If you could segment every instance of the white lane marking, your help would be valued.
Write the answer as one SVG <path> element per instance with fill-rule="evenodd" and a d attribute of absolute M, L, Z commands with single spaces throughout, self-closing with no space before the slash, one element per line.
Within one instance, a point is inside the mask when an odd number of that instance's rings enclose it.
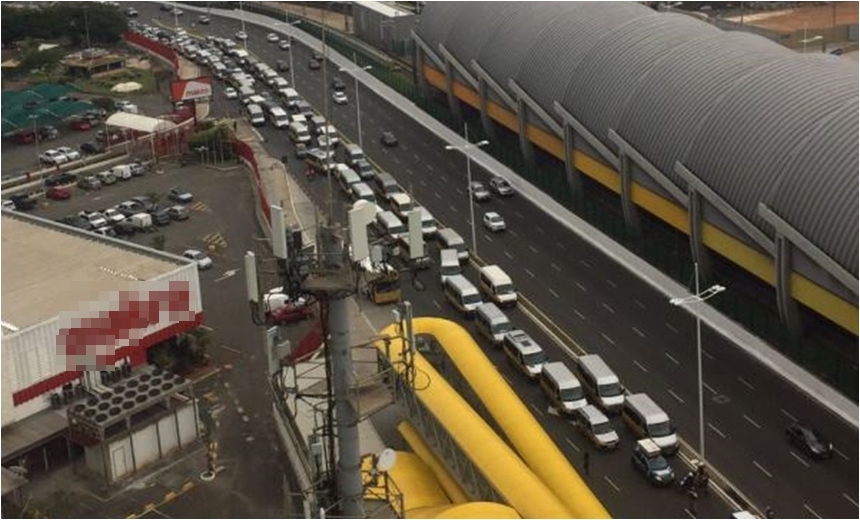
<path fill-rule="evenodd" d="M 583 259 L 580 259 L 579 262 L 581 264 L 587 268 L 591 268 L 592 267 L 590 263 L 587 261 Z"/>
<path fill-rule="evenodd" d="M 559 299 L 561 297 L 551 288 L 550 287 L 549 292 L 557 299 Z"/>
<path fill-rule="evenodd" d="M 529 250 L 536 254 L 540 253 L 539 252 L 534 246 L 530 244 L 529 246 Z"/>
<path fill-rule="evenodd" d="M 576 286 L 581 290 L 584 292 L 588 292 L 587 291 L 586 287 L 579 282 L 576 282 Z"/>
<path fill-rule="evenodd" d="M 679 403 L 684 404 L 685 402 L 682 398 L 675 393 L 671 388 L 667 388 L 668 393 L 674 397 Z"/>
<path fill-rule="evenodd" d="M 780 410 L 786 417 L 795 422 L 797 421 L 797 418 L 784 409 L 782 407 Z"/>
<path fill-rule="evenodd" d="M 613 345 L 615 345 L 615 342 L 608 336 L 605 333 L 601 333 L 601 336 L 608 342 Z"/>
<path fill-rule="evenodd" d="M 680 362 L 675 358 L 668 352 L 665 352 L 664 355 L 675 364 L 679 366 L 680 366 Z"/>
<path fill-rule="evenodd" d="M 531 270 L 525 269 L 525 271 L 530 277 L 535 278 L 535 274 L 530 271 Z"/>
<path fill-rule="evenodd" d="M 725 434 L 715 427 L 712 423 L 708 422 L 707 424 L 710 429 L 716 433 L 725 440 L 728 437 Z"/>
<path fill-rule="evenodd" d="M 604 478 L 610 486 L 616 490 L 616 492 L 620 492 L 621 491 L 619 487 L 607 476 L 604 476 Z"/>
<path fill-rule="evenodd" d="M 427 185 L 426 181 L 422 178 L 418 180 L 420 181 L 418 182 L 423 186 L 421 187 L 426 187 Z M 408 172 L 409 172 L 408 168 L 407 171 Z"/>
<path fill-rule="evenodd" d="M 441 310 L 442 308 L 442 306 L 434 299 L 433 298 L 432 302 L 437 308 Z"/>
<path fill-rule="evenodd" d="M 414 160 L 415 158 L 416 163 L 419 163 L 421 160 L 417 154 L 413 154 Z"/>
<path fill-rule="evenodd" d="M 679 334 L 680 331 L 676 328 L 670 323 L 667 322 L 665 323 L 666 327 L 667 327 L 676 334 Z"/>
<path fill-rule="evenodd" d="M 860 508 L 860 504 L 854 500 L 845 493 L 841 493 L 843 494 L 841 495 L 855 506 Z"/>
<path fill-rule="evenodd" d="M 483 236 L 487 241 L 492 243 L 493 241 L 491 237 L 489 235 L 485 234 Z"/>
<path fill-rule="evenodd" d="M 566 247 L 560 242 L 556 242 L 556 245 L 561 249 L 564 251 L 566 251 Z"/>
<path fill-rule="evenodd" d="M 513 257 L 506 249 L 503 253 L 510 259 L 513 259 Z"/>
<path fill-rule="evenodd" d="M 518 235 L 515 231 L 511 230 L 507 230 L 507 231 L 510 235 L 514 237 L 518 237 Z"/>
<path fill-rule="evenodd" d="M 582 451 L 581 450 L 570 438 L 565 438 L 565 441 L 578 452 Z"/>
<path fill-rule="evenodd" d="M 772 478 L 772 474 L 769 472 L 756 461 L 754 459 L 753 463 L 757 468 L 770 478 Z"/>
<path fill-rule="evenodd" d="M 442 197 L 438 192 L 434 192 L 435 197 L 440 200 L 442 199 Z"/>
<path fill-rule="evenodd" d="M 574 308 L 573 309 L 574 312 L 580 319 L 585 320 L 586 320 L 586 318 L 578 309 Z"/>
<path fill-rule="evenodd" d="M 532 403 L 530 403 L 530 407 L 541 417 L 543 418 L 544 417 L 544 413 Z"/>
<path fill-rule="evenodd" d="M 452 205 L 449 205 L 449 209 L 450 208 L 452 212 L 457 213 L 457 209 Z"/>
<path fill-rule="evenodd" d="M 633 359 L 633 363 L 642 371 L 646 373 L 649 371 L 641 364 L 638 361 L 634 360 Z"/>
<path fill-rule="evenodd" d="M 238 354 L 242 354 L 242 352 L 233 348 L 229 347 L 225 345 L 221 344 L 220 347 L 224 349 L 232 352 Z"/>
<path fill-rule="evenodd" d="M 711 355 L 708 351 L 703 348 L 702 350 L 702 354 L 707 358 L 710 360 L 714 360 L 715 359 L 713 355 Z"/>
<path fill-rule="evenodd" d="M 427 163 L 425 163 L 426 167 L 431 171 L 434 171 L 434 169 L 431 164 Z"/>
<path fill-rule="evenodd" d="M 634 301 L 637 305 L 638 306 L 643 309 L 647 308 L 646 305 L 637 299 L 634 299 Z"/>
<path fill-rule="evenodd" d="M 811 514 L 817 518 L 823 518 L 815 512 L 810 506 L 805 503 L 803 505 L 805 509 L 811 513 Z"/>
<path fill-rule="evenodd" d="M 443 175 L 438 177 L 440 179 L 444 182 L 447 183 L 449 182 L 446 176 Z"/>
<path fill-rule="evenodd" d="M 557 271 L 557 272 L 561 272 L 561 268 L 557 265 L 555 263 L 551 263 L 551 267 Z"/>
<path fill-rule="evenodd" d="M 761 429 L 761 426 L 755 421 L 751 418 L 745 414 L 743 416 L 745 419 L 746 420 L 758 429 Z"/>
<path fill-rule="evenodd" d="M 645 338 L 645 335 L 641 330 L 634 326 L 632 329 L 635 333 L 641 337 Z"/>
<path fill-rule="evenodd" d="M 459 188 L 455 188 L 455 189 L 458 194 L 459 195 L 463 195 L 464 193 L 464 191 Z"/>
<path fill-rule="evenodd" d="M 545 232 L 540 226 L 536 226 L 535 230 L 536 229 L 540 234 L 545 234 Z"/>
<path fill-rule="evenodd" d="M 616 283 L 609 279 L 605 279 L 605 280 L 611 287 L 616 288 L 617 288 L 617 284 Z"/>
<path fill-rule="evenodd" d="M 740 382 L 751 390 L 755 390 L 755 387 L 750 383 L 741 377 L 739 375 L 737 378 L 739 382 Z"/>
<path fill-rule="evenodd" d="M 519 211 L 515 211 L 515 216 L 516 216 L 521 219 L 524 219 L 524 217 Z"/>
<path fill-rule="evenodd" d="M 615 314 L 615 312 L 613 308 L 609 305 L 605 303 L 600 304 L 611 313 L 614 314 Z"/>
<path fill-rule="evenodd" d="M 850 461 L 849 457 L 838 449 L 834 448 L 834 452 L 835 452 L 846 461 Z"/>
<path fill-rule="evenodd" d="M 716 390 L 709 385 L 705 382 L 703 380 L 703 386 L 710 392 L 715 395 L 717 394 Z"/>
<path fill-rule="evenodd" d="M 205 325 L 200 325 L 200 329 L 201 328 L 207 331 L 214 331 L 215 329 L 209 326 Z"/>
<path fill-rule="evenodd" d="M 799 462 L 803 465 L 808 468 L 810 467 L 808 463 L 801 457 L 789 449 L 789 453 Z"/>

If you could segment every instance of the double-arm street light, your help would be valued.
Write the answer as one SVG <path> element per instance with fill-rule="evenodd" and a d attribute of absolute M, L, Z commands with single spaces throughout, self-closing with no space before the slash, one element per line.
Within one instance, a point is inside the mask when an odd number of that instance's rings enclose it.
<path fill-rule="evenodd" d="M 473 144 L 467 144 L 459 146 L 448 145 L 444 148 L 447 150 L 458 150 L 465 153 L 467 160 L 467 179 L 468 185 L 467 194 L 469 198 L 470 206 L 471 231 L 472 237 L 472 246 L 473 254 L 477 256 L 476 224 L 474 210 L 474 199 L 472 191 L 471 161 L 470 156 L 467 152 L 468 150 L 485 146 L 490 143 L 486 139 Z M 464 137 L 468 143 L 468 126 L 464 124 Z"/>
<path fill-rule="evenodd" d="M 290 80 L 290 84 L 291 88 L 296 88 L 295 84 L 294 69 L 293 65 L 292 42 L 292 36 L 287 33 L 287 40 L 289 44 L 288 51 L 289 58 Z M 295 20 L 292 22 L 289 21 L 289 11 L 285 9 L 285 22 L 276 22 L 275 26 L 284 25 L 298 26 L 303 20 Z"/>
<path fill-rule="evenodd" d="M 696 317 L 697 354 L 698 374 L 698 395 L 699 417 L 699 450 L 702 464 L 706 463 L 705 462 L 704 419 L 703 398 L 703 389 L 704 383 L 703 379 L 702 358 L 701 317 L 700 312 L 692 310 Z M 690 296 L 670 299 L 670 304 L 677 306 L 685 306 L 703 302 L 724 291 L 725 287 L 718 285 L 714 285 L 700 292 L 699 281 L 699 274 L 698 263 L 695 263 L 695 294 Z"/>
<path fill-rule="evenodd" d="M 363 67 L 345 68 L 340 68 L 339 71 L 351 73 L 354 77 L 355 83 L 355 95 L 357 111 L 357 123 L 359 147 L 364 149 L 362 137 L 361 116 L 359 88 L 359 84 L 357 72 L 362 70 L 367 71 L 372 69 L 372 66 L 368 65 Z M 356 60 L 356 56 L 354 53 L 354 63 Z"/>

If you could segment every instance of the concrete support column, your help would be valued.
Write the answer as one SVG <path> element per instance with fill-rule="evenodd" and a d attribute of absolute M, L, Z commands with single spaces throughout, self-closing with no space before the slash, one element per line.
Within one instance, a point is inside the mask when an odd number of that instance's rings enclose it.
<path fill-rule="evenodd" d="M 627 227 L 638 234 L 640 230 L 638 211 L 633 202 L 631 191 L 633 182 L 629 156 L 624 153 L 619 154 L 620 166 L 619 170 L 621 182 L 621 197 L 622 211 Z"/>
<path fill-rule="evenodd" d="M 702 223 L 704 219 L 702 204 L 703 204 L 703 199 L 700 193 L 694 189 L 688 190 L 688 217 L 690 248 L 693 262 L 697 264 L 701 277 L 706 280 L 711 279 L 711 265 L 709 256 L 703 242 L 702 231 Z"/>
<path fill-rule="evenodd" d="M 521 152 L 526 161 L 530 163 L 534 163 L 534 149 L 532 144 L 528 138 L 527 133 L 529 119 L 528 114 L 528 106 L 522 99 L 518 99 L 517 102 L 518 129 Z"/>
<path fill-rule="evenodd" d="M 423 51 L 420 45 L 414 44 L 414 50 L 416 59 L 415 66 L 416 79 L 418 91 L 423 95 L 427 92 L 427 86 L 425 77 L 423 73 L 425 60 Z"/>
<path fill-rule="evenodd" d="M 584 201 L 581 175 L 576 168 L 574 164 L 574 153 L 576 141 L 576 132 L 571 126 L 565 123 L 563 126 L 564 132 L 565 168 L 566 179 L 576 207 L 581 207 Z"/>
<path fill-rule="evenodd" d="M 495 142 L 495 126 L 494 122 L 488 113 L 488 105 L 489 89 L 486 81 L 480 77 L 479 83 L 480 107 L 481 117 L 484 134 L 490 142 Z"/>
<path fill-rule="evenodd" d="M 776 287 L 778 308 L 781 321 L 793 339 L 799 338 L 803 334 L 796 302 L 791 296 L 792 249 L 792 244 L 783 234 L 778 234 L 775 241 L 776 251 L 775 265 L 777 282 Z"/>
<path fill-rule="evenodd" d="M 445 65 L 446 83 L 446 89 L 449 105 L 449 109 L 454 119 L 456 127 L 462 126 L 462 114 L 460 109 L 459 102 L 454 93 L 454 85 L 455 71 L 453 66 L 450 61 L 446 61 Z"/>

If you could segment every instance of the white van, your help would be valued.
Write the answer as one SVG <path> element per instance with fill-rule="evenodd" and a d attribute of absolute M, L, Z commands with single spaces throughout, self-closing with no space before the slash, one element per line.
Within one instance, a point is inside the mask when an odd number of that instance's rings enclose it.
<path fill-rule="evenodd" d="M 419 209 L 421 213 L 422 233 L 425 237 L 432 236 L 437 233 L 437 225 L 436 220 L 430 212 L 425 207 L 421 206 L 416 206 L 415 209 Z"/>
<path fill-rule="evenodd" d="M 444 285 L 446 279 L 450 276 L 462 274 L 462 267 L 459 260 L 457 251 L 454 249 L 440 249 L 440 260 L 439 264 L 440 268 L 440 283 Z"/>
<path fill-rule="evenodd" d="M 268 116 L 271 123 L 278 129 L 285 128 L 289 127 L 289 118 L 286 112 L 283 108 L 279 107 L 272 107 L 268 112 Z"/>
<path fill-rule="evenodd" d="M 384 199 L 389 200 L 392 194 L 399 193 L 403 193 L 404 191 L 394 178 L 389 173 L 383 172 L 377 173 L 376 180 L 377 186 Z"/>
<path fill-rule="evenodd" d="M 346 145 L 345 148 L 347 163 L 351 166 L 355 166 L 359 160 L 365 159 L 365 155 L 362 149 L 356 144 L 351 143 Z"/>
<path fill-rule="evenodd" d="M 452 228 L 445 228 L 437 231 L 437 237 L 440 247 L 444 249 L 455 249 L 458 253 L 458 257 L 461 262 L 469 259 L 469 252 L 463 239 Z"/>
<path fill-rule="evenodd" d="M 375 194 L 371 188 L 367 184 L 362 182 L 358 182 L 351 185 L 351 196 L 354 201 L 360 200 L 364 200 L 373 204 L 377 204 Z"/>
<path fill-rule="evenodd" d="M 509 332 L 504 336 L 504 340 L 502 346 L 504 353 L 509 360 L 518 370 L 531 379 L 536 379 L 542 371 L 543 366 L 547 361 L 547 356 L 541 347 L 524 331 L 519 329 L 516 329 Z"/>
<path fill-rule="evenodd" d="M 254 126 L 265 126 L 266 120 L 262 108 L 258 105 L 253 103 L 246 106 L 246 110 L 247 116 L 250 122 Z"/>
<path fill-rule="evenodd" d="M 351 186 L 361 182 L 360 176 L 343 163 L 338 163 L 335 170 L 340 186 L 346 194 L 351 194 Z"/>
<path fill-rule="evenodd" d="M 564 363 L 558 362 L 545 363 L 539 377 L 539 384 L 555 408 L 560 412 L 570 414 L 588 404 L 582 386 L 579 381 L 571 371 Z"/>
<path fill-rule="evenodd" d="M 464 314 L 471 314 L 483 303 L 480 294 L 471 282 L 462 274 L 450 276 L 445 280 L 444 291 L 447 299 L 458 311 Z"/>
<path fill-rule="evenodd" d="M 492 302 L 486 302 L 477 307 L 475 314 L 475 326 L 479 333 L 483 335 L 497 346 L 501 345 L 506 334 L 512 330 L 512 325 L 508 317 Z"/>
<path fill-rule="evenodd" d="M 669 455 L 674 454 L 679 449 L 679 443 L 675 428 L 671 422 L 668 415 L 645 393 L 638 393 L 626 396 L 622 412 L 623 421 L 638 439 L 651 438 L 660 448 L 663 453 Z"/>
<path fill-rule="evenodd" d="M 581 355 L 577 361 L 576 368 L 578 378 L 592 402 L 605 411 L 619 411 L 623 406 L 625 398 L 624 389 L 619 379 L 598 354 Z"/>
<path fill-rule="evenodd" d="M 393 238 L 396 239 L 404 237 L 408 235 L 408 230 L 399 218 L 390 211 L 383 211 L 377 215 L 376 225 L 380 232 Z"/>
<path fill-rule="evenodd" d="M 517 302 L 517 294 L 510 277 L 497 265 L 491 265 L 480 268 L 479 273 L 479 284 L 482 294 L 488 299 L 503 307 L 508 306 L 515 306 Z"/>
<path fill-rule="evenodd" d="M 297 103 L 301 98 L 295 89 L 291 88 L 286 88 L 278 90 L 280 94 L 289 109 L 296 107 Z"/>
<path fill-rule="evenodd" d="M 390 196 L 389 200 L 393 212 L 401 219 L 406 220 L 408 213 L 412 211 L 413 207 L 413 203 L 410 197 L 404 193 L 395 193 Z"/>
<path fill-rule="evenodd" d="M 288 133 L 290 140 L 296 143 L 308 143 L 311 139 L 310 134 L 306 126 L 300 123 L 294 122 L 288 126 Z"/>
<path fill-rule="evenodd" d="M 132 166 L 128 164 L 119 164 L 121 165 L 116 165 L 111 168 L 110 172 L 116 179 L 125 180 L 131 179 L 133 175 L 132 170 Z"/>

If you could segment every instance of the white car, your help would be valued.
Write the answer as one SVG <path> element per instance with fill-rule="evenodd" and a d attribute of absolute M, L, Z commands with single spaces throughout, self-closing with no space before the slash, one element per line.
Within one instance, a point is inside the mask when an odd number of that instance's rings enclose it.
<path fill-rule="evenodd" d="M 284 50 L 289 50 L 290 48 L 290 43 L 288 39 L 285 39 L 280 41 L 278 45 L 279 49 Z"/>
<path fill-rule="evenodd" d="M 213 264 L 212 260 L 204 253 L 198 250 L 191 249 L 184 251 L 182 256 L 188 259 L 192 260 L 196 262 L 199 270 L 203 270 L 211 268 Z"/>
<path fill-rule="evenodd" d="M 344 105 L 348 103 L 348 99 L 345 93 L 341 91 L 335 91 L 332 95 L 332 99 L 334 103 L 340 105 Z"/>
<path fill-rule="evenodd" d="M 95 229 L 101 228 L 107 226 L 108 224 L 107 220 L 98 212 L 91 212 L 93 213 L 86 214 L 85 217 L 92 227 Z"/>
<path fill-rule="evenodd" d="M 241 41 L 245 41 L 248 37 L 247 33 L 243 31 L 237 31 L 234 36 L 237 40 Z"/>
<path fill-rule="evenodd" d="M 103 213 L 104 218 L 111 224 L 115 224 L 121 222 L 125 220 L 125 216 L 115 209 L 113 208 L 108 208 Z"/>
<path fill-rule="evenodd" d="M 62 146 L 64 147 L 58 147 L 56 150 L 66 156 L 69 161 L 73 161 L 80 160 L 81 156 L 80 152 L 69 147 Z"/>
<path fill-rule="evenodd" d="M 486 212 L 483 217 L 483 224 L 485 228 L 492 232 L 500 232 L 506 230 L 506 225 L 504 220 L 501 215 L 496 212 Z"/>
<path fill-rule="evenodd" d="M 277 34 L 273 33 L 269 33 L 266 38 L 269 43 L 275 43 L 279 42 L 280 39 Z"/>
<path fill-rule="evenodd" d="M 42 153 L 39 157 L 40 162 L 44 164 L 54 165 L 54 166 L 58 165 L 63 164 L 69 161 L 68 157 L 64 154 L 58 151 L 53 149 L 49 149 Z"/>
<path fill-rule="evenodd" d="M 224 91 L 224 95 L 226 99 L 234 99 L 238 98 L 238 94 L 236 90 L 235 89 L 231 87 L 227 87 Z"/>

